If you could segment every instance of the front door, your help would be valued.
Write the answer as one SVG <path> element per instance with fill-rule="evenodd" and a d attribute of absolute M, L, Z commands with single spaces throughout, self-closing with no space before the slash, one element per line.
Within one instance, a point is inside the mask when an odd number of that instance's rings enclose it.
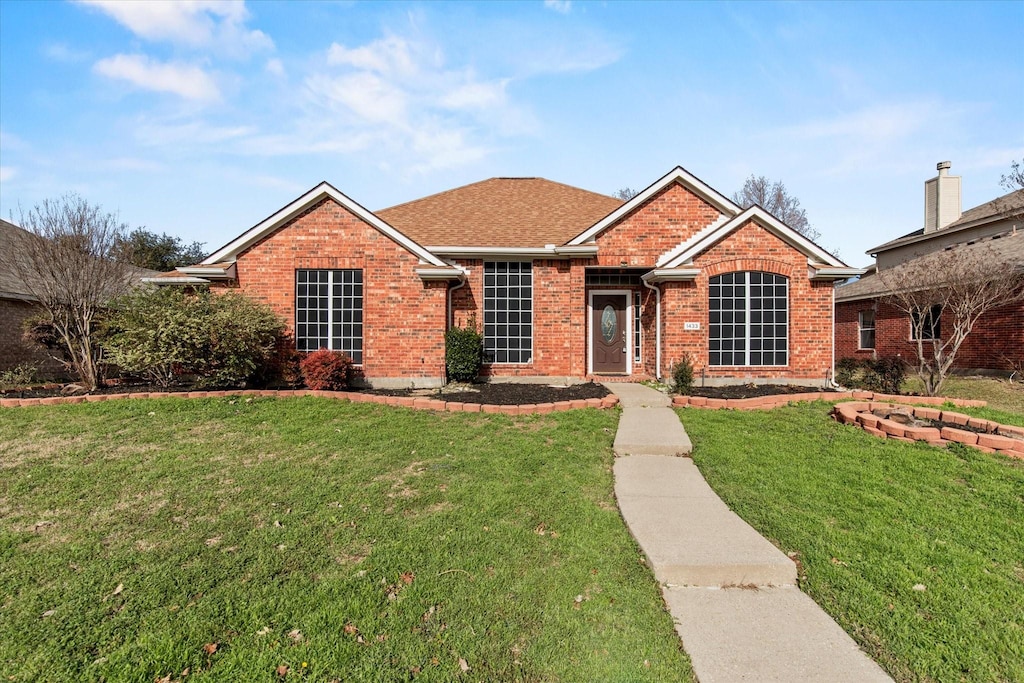
<path fill-rule="evenodd" d="M 594 374 L 626 374 L 628 358 L 627 346 L 626 311 L 628 297 L 624 294 L 607 294 L 593 293 L 592 298 L 591 343 L 593 368 Z"/>

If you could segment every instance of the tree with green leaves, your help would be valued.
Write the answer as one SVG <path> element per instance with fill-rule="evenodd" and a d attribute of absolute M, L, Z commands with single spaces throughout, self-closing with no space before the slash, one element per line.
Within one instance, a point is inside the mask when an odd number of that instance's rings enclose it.
<path fill-rule="evenodd" d="M 116 252 L 118 257 L 139 267 L 164 272 L 172 270 L 177 267 L 197 264 L 205 258 L 204 243 L 196 241 L 186 244 L 181 238 L 164 233 L 159 235 L 144 228 L 138 228 L 121 237 L 118 243 Z"/>

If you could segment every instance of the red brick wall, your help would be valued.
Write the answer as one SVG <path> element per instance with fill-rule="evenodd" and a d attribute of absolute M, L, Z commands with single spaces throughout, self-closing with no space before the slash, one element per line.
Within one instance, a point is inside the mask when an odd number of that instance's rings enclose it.
<path fill-rule="evenodd" d="M 917 357 L 916 342 L 910 341 L 910 322 L 906 315 L 889 305 L 871 300 L 837 303 L 835 336 L 836 358 L 872 358 L 872 351 L 858 350 L 858 311 L 876 308 L 876 353 L 878 357 L 900 356 L 911 360 Z M 955 365 L 959 369 L 980 369 L 1005 370 L 1009 368 L 1008 357 L 1024 358 L 1024 303 L 994 310 L 981 319 L 960 347 Z M 940 319 L 942 337 L 948 340 L 949 321 Z"/>
<path fill-rule="evenodd" d="M 364 356 L 362 370 L 366 378 L 439 378 L 443 375 L 447 285 L 443 282 L 425 283 L 414 272 L 420 259 L 330 199 L 325 199 L 242 253 L 237 260 L 238 285 L 248 294 L 272 307 L 294 333 L 295 269 L 362 269 L 364 281 Z"/>
<path fill-rule="evenodd" d="M 31 363 L 39 367 L 38 374 L 41 378 L 57 377 L 65 374 L 63 367 L 47 355 L 46 351 L 26 342 L 22 338 L 24 320 L 39 313 L 39 308 L 28 302 L 11 299 L 0 299 L 0 361 L 0 371 L 8 370 L 24 363 Z"/>
<path fill-rule="evenodd" d="M 832 282 L 811 281 L 808 276 L 807 257 L 751 220 L 695 259 L 694 264 L 701 272 L 693 282 L 665 283 L 662 298 L 663 349 L 662 372 L 667 375 L 673 364 L 689 354 L 697 376 L 703 371 L 708 378 L 726 377 L 760 379 L 806 379 L 823 380 L 832 363 Z M 782 367 L 708 366 L 708 284 L 712 276 L 735 271 L 760 271 L 783 275 L 789 279 L 789 365 Z M 700 323 L 700 331 L 685 331 L 682 324 L 687 321 Z"/>

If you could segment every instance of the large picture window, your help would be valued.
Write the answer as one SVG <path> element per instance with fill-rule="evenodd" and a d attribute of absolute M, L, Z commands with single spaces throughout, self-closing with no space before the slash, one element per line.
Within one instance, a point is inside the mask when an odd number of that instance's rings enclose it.
<path fill-rule="evenodd" d="M 532 262 L 484 262 L 484 351 L 486 363 L 529 363 L 532 359 L 533 336 L 532 283 Z"/>
<path fill-rule="evenodd" d="M 341 270 L 296 270 L 296 319 L 295 334 L 298 351 L 315 351 L 322 348 L 341 351 L 349 355 L 356 364 L 362 363 L 363 347 L 363 272 L 358 269 Z"/>
<path fill-rule="evenodd" d="M 782 276 L 764 272 L 734 272 L 711 277 L 709 293 L 709 366 L 784 366 L 788 364 L 788 279 Z"/>
<path fill-rule="evenodd" d="M 859 349 L 875 349 L 875 331 L 876 327 L 875 318 L 875 311 L 871 309 L 859 311 Z"/>

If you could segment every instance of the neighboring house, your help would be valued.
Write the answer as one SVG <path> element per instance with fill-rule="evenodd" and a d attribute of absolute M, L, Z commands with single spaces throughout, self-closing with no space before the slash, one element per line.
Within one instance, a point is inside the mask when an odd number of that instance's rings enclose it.
<path fill-rule="evenodd" d="M 38 366 L 40 375 L 54 375 L 60 372 L 60 365 L 55 361 L 41 348 L 24 340 L 22 334 L 26 320 L 39 313 L 35 298 L 24 281 L 0 260 L 0 335 L 0 372 L 26 363 Z M 16 250 L 22 242 L 19 237 L 23 229 L 7 221 L 0 219 L 0 248 L 11 251 L 8 256 L 15 259 L 22 257 Z"/>
<path fill-rule="evenodd" d="M 948 175 L 949 161 L 937 165 L 939 175 L 925 183 L 925 227 L 874 248 L 867 252 L 877 261 L 860 280 L 837 287 L 835 342 L 837 358 L 865 358 L 899 356 L 916 359 L 916 346 L 909 317 L 884 301 L 886 274 L 893 273 L 889 281 L 899 280 L 899 272 L 927 266 L 939 253 L 953 251 L 959 258 L 992 260 L 994 256 L 1011 266 L 1024 267 L 1024 188 L 961 213 L 960 177 Z M 965 340 L 957 356 L 956 367 L 961 370 L 1008 370 L 1012 362 L 1024 362 L 1024 303 L 994 309 L 982 318 Z M 950 331 L 944 328 L 941 310 L 925 312 L 932 320 L 930 333 L 944 340 Z"/>
<path fill-rule="evenodd" d="M 205 262 L 150 281 L 160 284 L 232 286 L 273 307 L 287 322 L 300 352 L 330 347 L 351 354 L 365 381 L 377 386 L 436 386 L 444 381 L 444 333 L 450 325 L 463 326 L 475 318 L 485 339 L 485 377 L 566 382 L 591 377 L 649 378 L 666 376 L 673 364 L 689 355 L 698 376 L 709 384 L 742 381 L 822 384 L 833 366 L 832 327 L 834 281 L 864 272 L 849 267 L 757 206 L 746 210 L 678 166 L 628 202 L 539 178 L 493 178 L 372 213 L 324 182 L 217 250 Z"/>
<path fill-rule="evenodd" d="M 63 366 L 51 357 L 46 350 L 23 339 L 23 333 L 26 320 L 42 313 L 37 298 L 32 294 L 33 288 L 16 270 L 10 263 L 15 260 L 25 263 L 29 262 L 25 249 L 28 239 L 39 239 L 33 234 L 10 222 L 0 219 L 0 247 L 4 252 L 5 259 L 0 259 L 0 372 L 24 363 L 30 363 L 38 366 L 38 374 L 43 377 L 57 377 L 66 374 Z M 138 281 L 156 275 L 155 271 L 139 268 L 132 268 Z"/>

